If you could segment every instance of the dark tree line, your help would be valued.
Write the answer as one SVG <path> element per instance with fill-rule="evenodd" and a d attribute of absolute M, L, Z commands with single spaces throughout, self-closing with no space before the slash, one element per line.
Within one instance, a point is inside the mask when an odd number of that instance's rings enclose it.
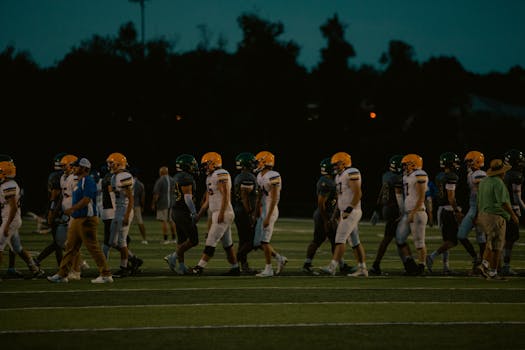
<path fill-rule="evenodd" d="M 211 35 L 205 26 L 201 26 L 202 38 L 193 51 L 178 53 L 175 44 L 163 38 L 148 40 L 143 47 L 132 22 L 121 25 L 116 36 L 94 35 L 71 49 L 55 66 L 42 70 L 27 52 L 18 52 L 12 45 L 0 52 L 0 70 L 4 87 L 2 114 L 4 140 L 2 150 L 15 158 L 20 180 L 26 191 L 26 210 L 37 210 L 43 207 L 46 199 L 46 180 L 54 154 L 64 151 L 86 156 L 101 166 L 109 152 L 123 152 L 139 170 L 148 188 L 152 187 L 159 166 L 165 164 L 173 169 L 176 156 L 182 153 L 193 153 L 198 160 L 203 153 L 214 150 L 222 154 L 225 167 L 234 173 L 233 160 L 239 152 L 268 150 L 276 154 L 276 169 L 282 173 L 284 182 L 281 206 L 283 215 L 309 216 L 315 205 L 315 185 L 321 160 L 338 151 L 351 153 L 354 164 L 363 174 L 365 216 L 369 212 L 379 189 L 381 175 L 390 156 L 399 153 L 417 153 L 423 156 L 426 171 L 433 177 L 438 169 L 438 157 L 441 152 L 453 151 L 462 156 L 471 149 L 481 150 L 489 157 L 499 156 L 509 148 L 525 149 L 522 135 L 525 121 L 503 110 L 485 111 L 476 109 L 472 104 L 473 95 L 488 98 L 502 104 L 525 107 L 525 70 L 518 65 L 505 73 L 476 74 L 465 70 L 455 57 L 433 57 L 424 63 L 415 60 L 415 49 L 405 42 L 392 40 L 380 58 L 381 70 L 365 64 L 358 67 L 351 62 L 358 54 L 346 38 L 347 28 L 335 14 L 319 27 L 327 43 L 321 50 L 321 61 L 310 71 L 296 62 L 301 48 L 297 43 L 280 39 L 285 30 L 283 23 L 267 21 L 253 14 L 243 14 L 237 19 L 243 35 L 234 53 L 225 51 L 225 38 L 219 38 L 215 46 L 211 42 Z M 377 119 L 368 118 L 370 111 L 376 113 Z"/>

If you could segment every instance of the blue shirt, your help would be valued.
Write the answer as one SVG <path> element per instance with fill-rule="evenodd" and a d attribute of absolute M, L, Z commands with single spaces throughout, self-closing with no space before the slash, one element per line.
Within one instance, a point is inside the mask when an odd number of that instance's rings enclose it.
<path fill-rule="evenodd" d="M 90 198 L 90 203 L 86 206 L 81 209 L 77 210 L 72 213 L 71 217 L 76 218 L 97 216 L 96 204 L 97 186 L 94 179 L 90 176 L 85 176 L 77 182 L 76 186 L 73 191 L 72 196 L 72 201 L 73 205 L 79 202 L 85 197 Z"/>

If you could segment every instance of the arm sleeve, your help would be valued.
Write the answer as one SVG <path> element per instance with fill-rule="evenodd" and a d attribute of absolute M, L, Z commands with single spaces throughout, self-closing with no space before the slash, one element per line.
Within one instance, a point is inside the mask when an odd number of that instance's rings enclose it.
<path fill-rule="evenodd" d="M 196 214 L 196 209 L 192 199 L 192 195 L 190 194 L 184 194 L 184 200 L 192 215 Z"/>

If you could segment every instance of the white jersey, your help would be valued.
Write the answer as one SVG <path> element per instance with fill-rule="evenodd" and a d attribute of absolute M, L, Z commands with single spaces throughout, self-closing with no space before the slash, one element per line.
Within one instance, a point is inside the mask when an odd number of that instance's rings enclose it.
<path fill-rule="evenodd" d="M 130 173 L 126 171 L 122 171 L 117 173 L 113 175 L 111 179 L 111 183 L 115 197 L 115 215 L 121 215 L 118 217 L 123 217 L 126 211 L 129 202 L 129 198 L 124 194 L 125 190 L 129 188 L 131 192 L 131 195 L 133 195 L 134 178 Z"/>
<path fill-rule="evenodd" d="M 62 209 L 65 210 L 71 208 L 72 204 L 72 194 L 76 185 L 78 181 L 78 177 L 72 173 L 70 174 L 63 174 L 60 180 L 60 184 L 62 193 Z"/>
<path fill-rule="evenodd" d="M 469 187 L 470 191 L 469 201 L 469 205 L 477 205 L 477 195 L 479 182 L 483 178 L 487 176 L 486 172 L 480 169 L 473 171 L 469 171 L 467 175 L 467 183 Z"/>
<path fill-rule="evenodd" d="M 419 169 L 420 170 L 415 170 L 409 174 L 403 176 L 404 202 L 404 211 L 408 212 L 414 209 L 418 201 L 418 194 L 417 190 L 418 184 L 424 184 L 424 188 L 423 190 L 425 193 L 428 189 L 428 177 L 427 173 L 423 170 Z M 427 210 L 423 202 L 422 209 Z"/>
<path fill-rule="evenodd" d="M 266 211 L 272 200 L 272 193 L 271 189 L 276 186 L 279 187 L 279 191 L 277 191 L 279 197 L 277 198 L 276 207 L 279 202 L 280 196 L 280 191 L 282 188 L 282 181 L 281 177 L 279 173 L 273 170 L 269 170 L 263 175 L 262 173 L 258 173 L 257 178 L 257 183 L 262 192 L 262 200 L 263 210 Z"/>
<path fill-rule="evenodd" d="M 219 184 L 226 183 L 226 192 L 231 193 L 232 184 L 230 175 L 228 171 L 221 168 L 217 169 L 207 176 L 206 181 L 207 190 L 208 194 L 208 199 L 209 209 L 212 213 L 220 210 L 222 205 L 223 198 L 223 194 L 219 191 Z M 227 201 L 227 206 L 224 211 L 233 211 L 233 208 L 231 204 L 231 201 Z"/>
<path fill-rule="evenodd" d="M 342 212 L 350 206 L 355 195 L 349 184 L 350 184 L 350 181 L 355 182 L 361 187 L 361 180 L 362 182 L 360 171 L 353 167 L 345 169 L 342 173 L 336 175 L 335 179 L 337 194 L 337 204 L 340 211 Z M 354 209 L 361 209 L 361 201 L 359 201 L 355 207 L 354 205 Z"/>
<path fill-rule="evenodd" d="M 9 179 L 4 182 L 0 184 L 0 195 L 1 213 L 2 221 L 6 223 L 9 217 L 10 208 L 7 204 L 8 200 L 13 196 L 15 196 L 15 200 L 17 204 L 17 211 L 13 220 L 12 223 L 21 224 L 21 214 L 20 205 L 21 191 L 16 181 L 12 179 Z"/>

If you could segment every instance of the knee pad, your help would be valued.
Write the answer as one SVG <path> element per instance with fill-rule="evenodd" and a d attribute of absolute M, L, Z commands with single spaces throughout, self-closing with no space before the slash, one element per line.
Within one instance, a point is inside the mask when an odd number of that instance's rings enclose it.
<path fill-rule="evenodd" d="M 204 254 L 205 254 L 211 258 L 214 255 L 215 251 L 216 248 L 211 246 L 205 246 L 204 250 Z"/>

